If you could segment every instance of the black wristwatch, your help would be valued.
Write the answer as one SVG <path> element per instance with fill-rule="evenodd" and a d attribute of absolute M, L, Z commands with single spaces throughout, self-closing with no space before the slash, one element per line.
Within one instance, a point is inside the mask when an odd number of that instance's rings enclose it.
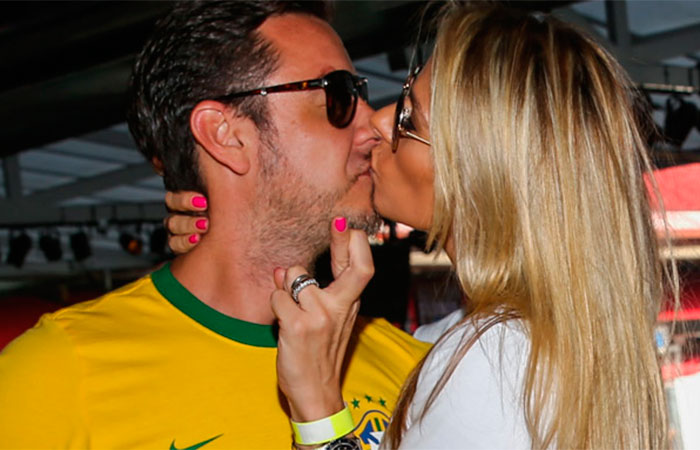
<path fill-rule="evenodd" d="M 330 442 L 318 448 L 317 450 L 362 450 L 360 439 L 355 436 L 349 435 L 350 436 L 345 436 Z"/>

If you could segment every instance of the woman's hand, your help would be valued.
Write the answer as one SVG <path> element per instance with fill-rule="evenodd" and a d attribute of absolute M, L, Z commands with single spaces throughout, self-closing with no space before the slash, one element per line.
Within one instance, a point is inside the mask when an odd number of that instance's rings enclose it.
<path fill-rule="evenodd" d="M 208 229 L 209 223 L 206 213 L 207 209 L 207 200 L 202 194 L 195 192 L 187 191 L 173 192 L 167 191 L 165 200 L 169 213 L 164 221 L 164 225 L 169 233 L 168 244 L 174 253 L 179 254 L 186 253 L 196 246 L 200 240 L 202 235 L 206 233 Z"/>
<path fill-rule="evenodd" d="M 335 281 L 323 290 L 312 285 L 303 289 L 298 295 L 299 303 L 295 303 L 290 294 L 292 284 L 297 277 L 308 272 L 300 266 L 275 270 L 274 277 L 277 289 L 271 296 L 271 305 L 279 324 L 277 367 L 279 387 L 288 399 L 292 421 L 306 422 L 328 417 L 344 408 L 340 385 L 344 357 L 359 307 L 359 296 L 375 272 L 367 236 L 363 231 L 346 229 L 345 218 L 336 218 L 331 228 L 331 257 Z"/>

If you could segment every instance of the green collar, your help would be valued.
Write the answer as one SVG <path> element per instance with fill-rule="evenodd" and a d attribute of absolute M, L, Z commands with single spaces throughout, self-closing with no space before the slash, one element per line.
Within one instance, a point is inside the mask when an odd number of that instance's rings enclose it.
<path fill-rule="evenodd" d="M 173 275 L 170 269 L 170 263 L 166 263 L 163 267 L 151 274 L 152 280 L 157 290 L 173 305 L 182 312 L 205 327 L 229 339 L 245 344 L 260 347 L 277 347 L 276 330 L 272 325 L 264 325 L 248 322 L 225 315 L 207 305 L 198 299 L 179 282 Z"/>

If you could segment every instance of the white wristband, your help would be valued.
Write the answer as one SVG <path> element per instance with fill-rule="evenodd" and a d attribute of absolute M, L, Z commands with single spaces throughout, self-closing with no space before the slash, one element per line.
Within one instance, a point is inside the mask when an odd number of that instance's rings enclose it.
<path fill-rule="evenodd" d="M 354 422 L 350 411 L 346 404 L 344 409 L 328 417 L 310 422 L 297 422 L 291 421 L 295 442 L 304 445 L 312 445 L 324 443 L 337 439 L 350 433 L 354 428 Z"/>

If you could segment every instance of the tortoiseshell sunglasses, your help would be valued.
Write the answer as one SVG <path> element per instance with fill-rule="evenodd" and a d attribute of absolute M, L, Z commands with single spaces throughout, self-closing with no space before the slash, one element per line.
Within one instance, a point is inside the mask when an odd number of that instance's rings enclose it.
<path fill-rule="evenodd" d="M 262 87 L 242 92 L 232 93 L 216 98 L 217 101 L 229 101 L 236 98 L 255 95 L 265 96 L 272 93 L 302 91 L 308 90 L 323 89 L 326 96 L 326 112 L 330 124 L 337 128 L 345 128 L 352 122 L 357 108 L 358 96 L 367 102 L 368 98 L 367 78 L 357 76 L 346 70 L 338 70 L 329 73 L 321 78 L 293 82 L 272 86 Z"/>

